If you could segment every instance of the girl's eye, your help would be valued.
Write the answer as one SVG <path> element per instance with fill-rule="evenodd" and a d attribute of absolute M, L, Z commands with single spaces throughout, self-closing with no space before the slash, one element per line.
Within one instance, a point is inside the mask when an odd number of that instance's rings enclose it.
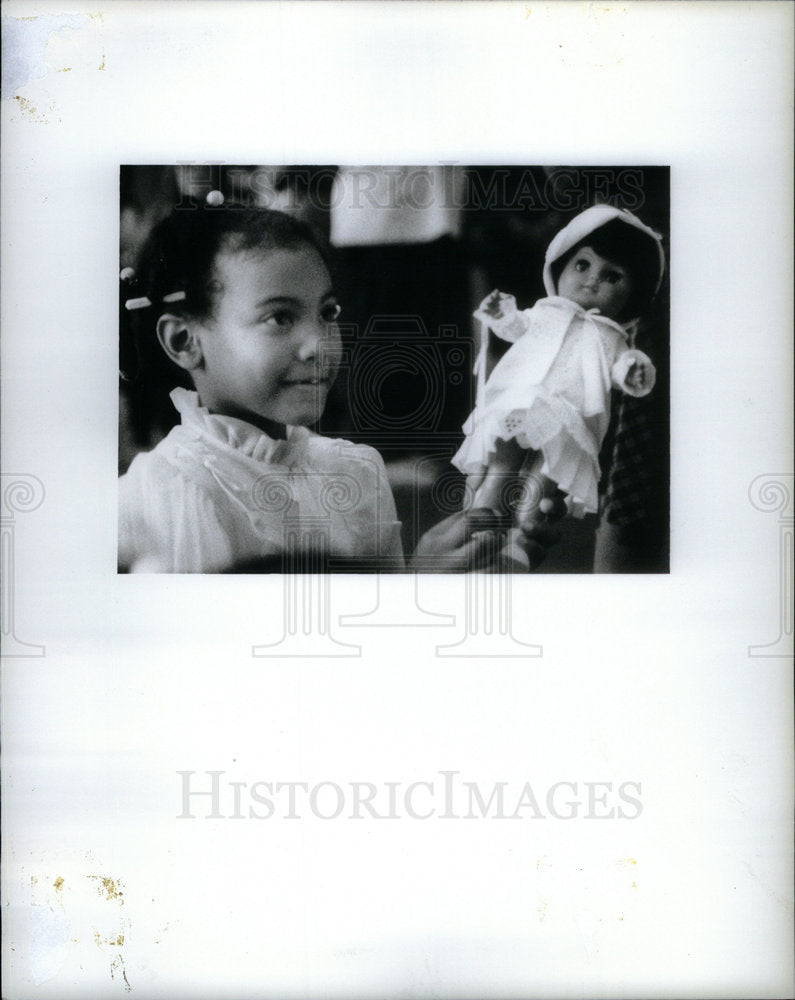
<path fill-rule="evenodd" d="M 606 276 L 606 280 L 611 284 L 616 284 L 622 279 L 622 275 L 617 272 L 609 272 Z"/>
<path fill-rule="evenodd" d="M 587 270 L 588 266 L 589 266 L 588 262 L 584 259 L 578 259 L 575 264 L 575 269 L 581 272 Z"/>
<path fill-rule="evenodd" d="M 324 306 L 321 312 L 321 317 L 324 322 L 328 323 L 332 323 L 339 317 L 341 310 L 341 306 L 336 303 L 331 303 L 325 306 Z"/>
<path fill-rule="evenodd" d="M 265 324 L 276 328 L 280 331 L 286 331 L 292 328 L 295 321 L 294 315 L 287 311 L 281 310 L 277 312 L 264 317 L 262 321 Z"/>

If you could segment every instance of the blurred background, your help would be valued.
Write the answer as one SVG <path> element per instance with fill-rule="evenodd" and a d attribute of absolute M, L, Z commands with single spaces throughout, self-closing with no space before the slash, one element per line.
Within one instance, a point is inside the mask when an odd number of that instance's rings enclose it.
<path fill-rule="evenodd" d="M 327 252 L 342 313 L 343 362 L 324 415 L 314 430 L 376 447 L 383 456 L 403 527 L 404 549 L 409 552 L 426 529 L 462 506 L 464 478 L 449 464 L 463 437 L 461 427 L 474 404 L 473 364 L 480 348 L 481 326 L 470 314 L 495 287 L 515 295 L 521 309 L 545 294 L 542 278 L 544 253 L 553 235 L 575 215 L 594 204 L 607 203 L 626 208 L 663 235 L 667 261 L 670 199 L 668 167 L 618 166 L 398 166 L 181 164 L 120 167 L 120 267 L 134 268 L 151 228 L 174 208 L 197 209 L 212 191 L 221 191 L 226 205 L 257 205 L 286 211 L 308 223 Z M 539 569 L 540 573 L 667 572 L 669 552 L 669 288 L 667 273 L 661 291 L 638 331 L 636 345 L 650 355 L 659 373 L 654 393 L 623 413 L 624 398 L 614 393 L 612 422 L 601 453 L 603 494 L 608 497 L 612 469 L 625 464 L 618 426 L 632 424 L 633 500 L 630 508 L 604 510 L 601 515 L 563 521 L 563 538 Z M 173 387 L 163 375 L 138 378 L 125 362 L 127 316 L 120 302 L 121 365 L 129 377 L 120 379 L 119 473 L 123 473 L 138 451 L 151 449 L 178 420 L 167 393 Z M 490 335 L 487 347 L 490 368 L 509 345 Z"/>

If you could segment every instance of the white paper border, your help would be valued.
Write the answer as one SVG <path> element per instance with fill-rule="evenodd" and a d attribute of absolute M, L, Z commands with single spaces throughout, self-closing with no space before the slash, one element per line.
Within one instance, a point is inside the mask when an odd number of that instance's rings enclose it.
<path fill-rule="evenodd" d="M 790 660 L 748 656 L 780 634 L 786 516 L 755 507 L 748 492 L 757 477 L 791 474 L 791 5 L 772 3 L 536 4 L 516 3 L 185 3 L 5 3 L 3 17 L 75 15 L 83 26 L 50 35 L 44 69 L 3 102 L 3 470 L 40 479 L 45 500 L 14 523 L 14 624 L 21 639 L 46 649 L 46 656 L 4 661 L 6 820 L 13 838 L 4 860 L 10 997 L 82 997 L 124 993 L 122 970 L 139 996 L 593 996 L 776 996 L 791 990 Z M 517 661 L 442 661 L 432 653 L 436 636 L 372 630 L 357 660 L 261 663 L 249 648 L 272 623 L 276 584 L 239 578 L 121 580 L 115 576 L 115 361 L 118 164 L 199 159 L 245 162 L 664 163 L 672 167 L 672 562 L 664 579 L 536 577 L 514 582 L 517 636 L 544 646 L 544 657 Z M 636 824 L 385 824 L 236 825 L 176 822 L 178 769 L 224 769 L 241 779 L 423 780 L 448 767 L 480 781 L 643 780 L 645 812 Z M 431 601 L 439 611 L 464 580 L 441 581 Z M 125 913 L 114 893 L 96 891 L 95 875 L 126 887 Z M 339 610 L 353 613 L 366 602 L 353 579 Z"/>

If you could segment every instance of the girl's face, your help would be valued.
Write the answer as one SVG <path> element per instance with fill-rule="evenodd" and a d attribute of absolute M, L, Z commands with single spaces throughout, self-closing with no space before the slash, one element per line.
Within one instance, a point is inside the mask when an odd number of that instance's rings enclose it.
<path fill-rule="evenodd" d="M 193 321 L 193 328 L 200 341 L 203 361 L 193 374 L 200 400 L 211 412 L 241 418 L 268 430 L 267 423 L 307 425 L 319 420 L 336 373 L 336 359 L 339 353 L 339 331 L 334 321 L 339 311 L 326 266 L 315 249 L 308 246 L 295 249 L 251 250 L 221 250 L 215 260 L 215 278 L 220 283 L 212 316 L 200 322 Z"/>
<path fill-rule="evenodd" d="M 606 317 L 616 319 L 621 315 L 629 300 L 632 290 L 632 279 L 626 268 L 602 257 L 589 247 L 585 246 L 577 251 L 566 264 L 559 277 L 557 287 L 558 295 L 571 300 L 585 309 L 597 308 Z"/>

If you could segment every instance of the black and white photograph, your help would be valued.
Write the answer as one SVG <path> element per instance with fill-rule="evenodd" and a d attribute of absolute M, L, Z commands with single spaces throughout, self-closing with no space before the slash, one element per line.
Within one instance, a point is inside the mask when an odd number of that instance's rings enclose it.
<path fill-rule="evenodd" d="M 668 572 L 669 502 L 668 340 L 669 172 L 665 167 L 253 166 L 182 164 L 170 166 L 122 166 L 120 174 L 120 570 L 127 572 L 301 572 L 301 567 L 334 571 Z"/>
<path fill-rule="evenodd" d="M 617 5 L 557 0 L 3 0 L 0 219 L 0 609 L 2 998 L 9 1000 L 693 1000 L 772 1000 L 795 995 L 793 813 L 793 54 L 794 5 L 770 0 L 633 0 Z"/>

